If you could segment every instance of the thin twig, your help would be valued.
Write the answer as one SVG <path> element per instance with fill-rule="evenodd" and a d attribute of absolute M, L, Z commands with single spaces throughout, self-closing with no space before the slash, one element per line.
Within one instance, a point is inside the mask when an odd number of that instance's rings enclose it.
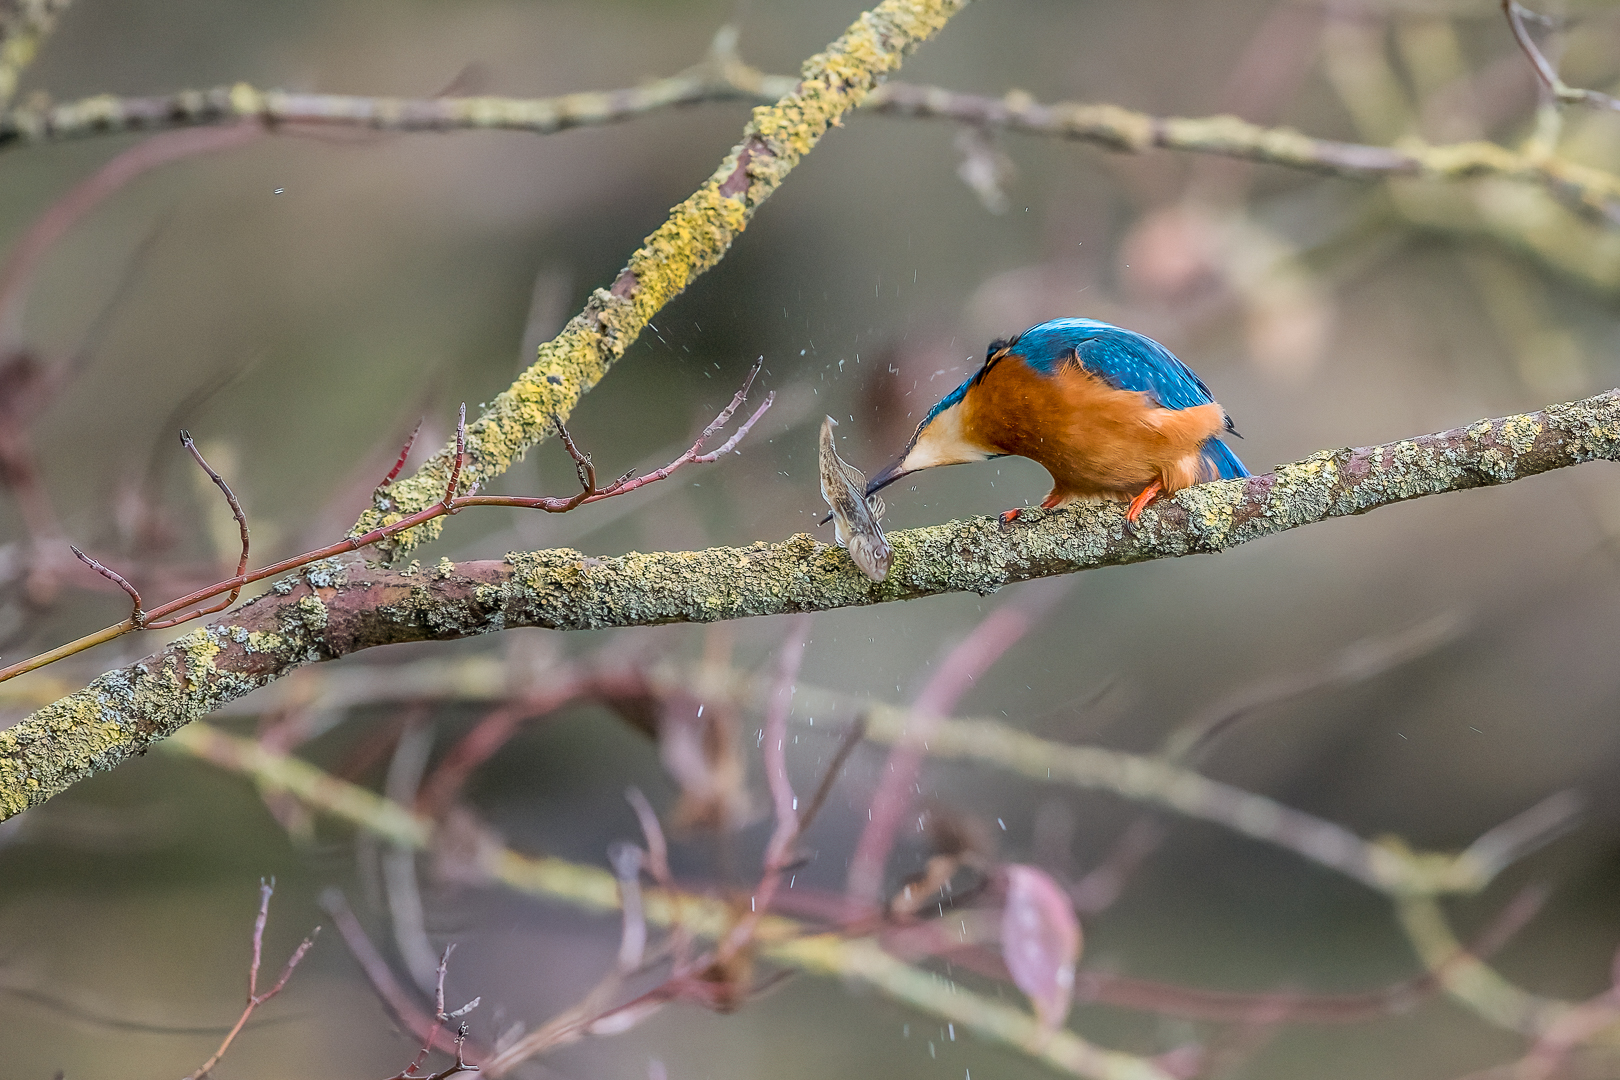
<path fill-rule="evenodd" d="M 810 802 L 799 814 L 798 829 L 801 834 L 808 828 L 823 807 L 832 790 L 845 763 L 864 738 L 867 730 L 867 719 L 863 715 L 853 720 L 841 738 L 838 748 L 826 768 L 816 791 Z"/>
<path fill-rule="evenodd" d="M 407 460 L 411 450 L 421 430 L 423 421 L 419 421 L 405 441 L 393 466 L 376 488 L 380 492 L 392 484 L 397 477 Z"/>
<path fill-rule="evenodd" d="M 805 926 L 773 915 L 762 921 L 758 947 L 762 956 L 816 974 L 857 980 L 985 1038 L 1013 1047 L 1068 1074 L 1113 1080 L 1129 1077 L 1167 1079 L 1167 1074 L 1135 1056 L 1103 1052 L 1066 1031 L 1042 1038 L 1034 1018 L 887 955 L 875 940 L 850 941 L 828 934 L 809 935 Z M 424 848 L 433 842 L 430 831 L 407 809 L 338 779 L 298 759 L 264 753 L 255 743 L 226 734 L 205 723 L 195 723 L 160 745 L 254 777 L 273 789 L 288 791 L 314 808 L 388 838 L 403 837 Z M 504 850 L 492 862 L 497 880 L 519 891 L 552 897 L 593 911 L 609 912 L 617 906 L 618 890 L 614 876 L 599 869 Z M 734 914 L 724 902 L 689 893 L 676 898 L 660 890 L 644 897 L 648 925 L 666 926 L 679 911 L 697 933 L 719 938 L 734 924 Z M 339 917 L 341 896 L 322 900 L 358 956 L 366 952 L 373 960 L 361 960 L 376 986 L 391 986 L 395 998 L 405 997 L 350 915 Z M 1450 989 L 1453 982 L 1478 971 L 1479 961 L 1460 943 L 1452 941 L 1423 954 L 1428 965 Z M 1493 928 L 1473 944 L 1481 956 L 1498 948 L 1503 936 L 1535 910 L 1535 892 L 1516 899 Z M 1401 898 L 1402 885 L 1392 884 L 1387 893 Z M 587 1021 L 572 1017 L 571 1031 Z M 426 1024 L 408 1027 L 425 1033 Z M 511 1048 L 499 1060 L 510 1060 Z"/>
<path fill-rule="evenodd" d="M 70 549 L 78 559 L 103 576 L 117 584 L 130 598 L 133 605 L 130 620 L 133 629 L 144 629 L 146 625 L 146 617 L 142 608 L 142 599 L 139 592 L 130 582 L 114 571 L 88 555 L 75 546 L 70 545 Z"/>
<path fill-rule="evenodd" d="M 624 477 L 607 489 L 595 490 L 593 486 L 569 498 L 467 495 L 451 496 L 459 481 L 465 455 L 464 404 L 458 429 L 458 453 L 444 496 L 421 511 L 368 532 L 246 573 L 247 527 L 239 505 L 222 479 L 204 461 L 185 435 L 186 447 L 227 495 L 243 533 L 243 560 L 235 576 L 162 605 L 146 613 L 146 629 L 166 628 L 228 607 L 246 585 L 297 569 L 313 562 L 359 550 L 395 536 L 424 523 L 471 506 L 501 506 L 564 513 L 586 504 L 628 494 L 646 485 L 664 479 L 688 463 L 710 463 L 733 448 L 772 404 L 775 396 L 769 393 L 760 407 L 720 449 L 709 455 L 699 455 L 703 440 L 667 466 L 641 477 Z M 0 683 L 138 629 L 132 618 L 0 670 Z M 170 619 L 166 616 L 223 593 L 230 593 L 226 601 Z M 729 418 L 740 400 L 741 391 L 720 415 Z M 586 482 L 594 486 L 594 469 L 585 461 Z M 712 423 L 706 430 L 706 437 L 718 426 Z M 584 459 L 575 446 L 570 453 Z"/>
<path fill-rule="evenodd" d="M 637 788 L 633 786 L 626 789 L 625 796 L 637 817 L 646 843 L 646 860 L 645 867 L 654 880 L 666 888 L 673 888 L 673 880 L 668 863 L 667 844 L 656 813 L 644 794 Z"/>
<path fill-rule="evenodd" d="M 428 1042 L 436 1049 L 449 1053 L 458 1052 L 457 1044 L 440 1030 L 438 1023 L 419 1008 L 400 984 L 354 914 L 340 890 L 331 887 L 322 894 L 320 902 L 333 921 L 350 952 L 382 1002 L 400 1024 L 414 1036 Z"/>
<path fill-rule="evenodd" d="M 432 993 L 436 978 L 435 953 L 428 938 L 423 904 L 416 872 L 416 853 L 410 845 L 396 842 L 386 845 L 380 856 L 385 899 L 395 942 L 408 974 L 424 994 Z M 384 789 L 386 796 L 393 801 L 407 806 L 415 803 L 435 737 L 435 728 L 418 713 L 409 717 L 399 735 L 385 778 Z"/>
<path fill-rule="evenodd" d="M 249 971 L 247 1000 L 245 1008 L 214 1054 L 197 1069 L 188 1076 L 186 1080 L 201 1080 L 217 1065 L 257 1008 L 275 997 L 284 989 L 294 970 L 312 947 L 320 930 L 318 926 L 301 943 L 288 958 L 275 984 L 262 994 L 257 991 L 257 983 L 262 957 L 263 936 L 267 925 L 269 903 L 274 891 L 274 879 L 260 883 L 260 902 L 252 933 L 252 957 Z"/>
<path fill-rule="evenodd" d="M 223 477 L 208 464 L 187 431 L 181 430 L 180 435 L 181 443 L 225 497 L 239 528 L 241 550 L 235 576 L 230 580 L 234 583 L 225 599 L 214 605 L 171 618 L 153 621 L 149 616 L 144 629 L 162 629 L 171 627 L 202 616 L 223 610 L 235 602 L 242 590 L 249 557 L 250 539 L 246 517 L 239 501 Z M 158 609 L 158 613 L 164 613 L 173 605 L 166 605 Z M 0 681 L 5 676 L 0 672 Z"/>
<path fill-rule="evenodd" d="M 1502 0 L 1502 7 L 1516 41 L 1531 63 L 1541 81 L 1560 104 L 1575 104 L 1603 109 L 1620 111 L 1620 99 L 1589 89 L 1571 87 L 1563 81 L 1550 61 L 1536 44 L 1524 21 L 1526 15 L 1537 18 L 1542 18 L 1513 0 Z"/>
<path fill-rule="evenodd" d="M 389 1080 L 416 1080 L 417 1072 L 441 1036 L 443 1025 L 453 1019 L 458 1019 L 475 1009 L 481 1002 L 481 997 L 475 998 L 454 1012 L 446 1012 L 444 989 L 449 959 L 456 946 L 452 943 L 446 945 L 438 960 L 434 974 L 434 1020 L 418 1054 L 404 1069 Z M 423 1080 L 442 1080 L 462 1072 L 477 1072 L 478 1067 L 466 1064 L 463 1056 L 464 1044 L 468 1036 L 467 1025 L 461 1024 L 454 1039 L 455 1064 L 450 1067 Z"/>
<path fill-rule="evenodd" d="M 453 463 L 442 501 L 447 512 L 454 512 L 456 495 L 465 458 L 466 442 L 466 403 L 462 402 L 459 408 L 455 439 L 455 450 Z"/>

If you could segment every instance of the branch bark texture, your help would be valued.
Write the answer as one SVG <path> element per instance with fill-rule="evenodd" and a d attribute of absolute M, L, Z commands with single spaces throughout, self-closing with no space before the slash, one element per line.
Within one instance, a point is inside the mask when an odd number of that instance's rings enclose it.
<path fill-rule="evenodd" d="M 269 593 L 173 642 L 140 662 L 107 674 L 0 733 L 0 820 L 12 816 L 298 667 L 387 643 L 461 638 L 524 625 L 564 630 L 722 620 L 872 604 L 954 592 L 990 593 L 1010 583 L 1091 569 L 1220 550 L 1325 519 L 1352 515 L 1427 495 L 1490 486 L 1598 459 L 1620 460 L 1620 389 L 1583 400 L 1385 445 L 1323 451 L 1260 476 L 1195 486 L 1152 506 L 1129 532 L 1120 506 L 1109 504 L 1023 514 L 1010 528 L 994 518 L 974 518 L 891 534 L 895 562 L 886 581 L 873 584 L 841 550 L 801 533 L 778 543 L 596 558 L 568 549 L 509 554 L 506 559 L 391 570 L 359 564 L 316 563 Z"/>
<path fill-rule="evenodd" d="M 467 462 L 461 473 L 462 484 L 487 483 L 555 430 L 558 418 L 565 419 L 581 397 L 599 381 L 657 313 L 701 274 L 718 263 L 757 209 L 829 129 L 866 98 L 888 73 L 898 68 L 905 53 L 935 34 L 969 0 L 883 0 L 823 51 L 805 62 L 798 85 L 773 105 L 757 108 L 741 139 L 707 182 L 672 212 L 664 224 L 647 239 L 608 289 L 599 289 L 556 338 L 540 346 L 537 360 L 467 429 Z M 361 533 L 406 516 L 443 497 L 455 454 L 454 446 L 442 449 L 409 478 L 390 487 L 388 505 L 366 512 L 354 530 Z M 388 560 L 437 535 L 443 522 L 434 521 L 393 538 L 380 552 Z"/>

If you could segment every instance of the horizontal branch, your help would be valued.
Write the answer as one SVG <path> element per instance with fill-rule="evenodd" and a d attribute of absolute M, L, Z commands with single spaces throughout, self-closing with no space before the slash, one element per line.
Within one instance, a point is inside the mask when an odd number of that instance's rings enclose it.
<path fill-rule="evenodd" d="M 862 112 L 944 120 L 1031 135 L 1072 139 L 1131 154 L 1160 149 L 1214 155 L 1354 178 L 1409 177 L 1446 181 L 1499 178 L 1541 186 L 1590 214 L 1611 222 L 1620 216 L 1620 176 L 1556 156 L 1527 154 L 1487 141 L 1434 145 L 1411 138 L 1389 147 L 1319 139 L 1286 127 L 1266 127 L 1227 114 L 1204 117 L 1160 116 L 1107 103 L 1043 102 L 1016 88 L 999 97 L 957 92 L 942 87 L 890 82 L 875 89 L 859 107 Z M 793 89 L 793 77 L 763 73 L 735 59 L 727 27 L 710 58 L 678 74 L 630 88 L 535 98 L 485 96 L 415 99 L 260 90 L 245 83 L 148 97 L 96 96 L 56 105 L 21 107 L 0 114 L 0 146 L 128 131 L 255 120 L 271 128 L 284 125 L 354 126 L 385 131 L 505 130 L 547 134 L 571 128 L 622 122 L 673 106 L 728 100 L 770 103 Z"/>
<path fill-rule="evenodd" d="M 517 98 L 490 96 L 407 98 L 262 90 L 243 83 L 150 96 L 95 95 L 72 102 L 17 107 L 0 115 L 0 146 L 178 127 L 257 121 L 270 129 L 286 125 L 345 126 L 396 132 L 471 130 L 505 130 L 547 134 L 571 128 L 621 122 L 667 107 L 733 99 L 765 104 L 791 92 L 797 79 L 704 62 L 680 73 L 626 89 L 578 92 L 543 98 Z"/>
<path fill-rule="evenodd" d="M 1009 528 L 994 518 L 968 519 L 891 534 L 894 563 L 885 582 L 871 583 L 842 550 L 803 534 L 772 544 L 596 558 L 566 548 L 508 555 L 506 559 L 396 570 L 330 561 L 316 563 L 223 618 L 195 630 L 134 665 L 103 674 L 84 689 L 46 706 L 0 734 L 0 820 L 7 818 L 299 667 L 378 645 L 469 637 L 522 625 L 564 630 L 720 620 L 857 606 L 956 592 L 990 593 L 1017 581 L 1192 554 L 1210 553 L 1312 523 L 1434 494 L 1503 484 L 1531 475 L 1599 459 L 1620 460 L 1620 389 L 1591 398 L 1380 446 L 1324 451 L 1256 477 L 1198 485 L 1152 505 L 1129 532 L 1118 504 L 1091 505 L 1050 512 L 1028 510 Z"/>
<path fill-rule="evenodd" d="M 1553 156 L 1524 154 L 1487 141 L 1433 145 L 1409 138 L 1390 148 L 1314 138 L 1287 127 L 1266 127 L 1229 115 L 1202 117 L 1162 117 L 1109 104 L 1072 103 L 1042 104 L 1020 90 L 999 98 L 957 93 L 935 87 L 889 84 L 871 97 L 867 109 L 894 114 L 945 119 L 1025 133 L 1076 139 L 1126 153 L 1162 149 L 1201 153 L 1350 177 L 1406 176 L 1446 181 L 1498 178 L 1544 186 L 1590 215 L 1612 222 L 1620 217 L 1620 176 Z"/>

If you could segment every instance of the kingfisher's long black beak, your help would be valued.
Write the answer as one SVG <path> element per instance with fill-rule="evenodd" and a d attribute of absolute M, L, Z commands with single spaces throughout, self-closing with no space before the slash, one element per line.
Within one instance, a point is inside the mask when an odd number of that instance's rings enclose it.
<path fill-rule="evenodd" d="M 869 481 L 865 490 L 865 495 L 869 496 L 915 470 L 907 470 L 902 467 L 903 456 L 878 473 Z M 818 523 L 823 526 L 832 520 L 834 514 L 830 513 Z"/>
<path fill-rule="evenodd" d="M 865 490 L 865 495 L 869 496 L 916 470 L 908 470 L 903 467 L 904 455 L 870 479 Z"/>

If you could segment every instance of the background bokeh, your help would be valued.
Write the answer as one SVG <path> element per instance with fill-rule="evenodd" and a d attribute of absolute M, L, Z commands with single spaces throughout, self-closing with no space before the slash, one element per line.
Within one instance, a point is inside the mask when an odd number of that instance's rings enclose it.
<path fill-rule="evenodd" d="M 859 115 L 828 137 L 763 209 L 724 262 L 663 312 L 569 423 L 608 475 L 670 457 L 729 396 L 756 355 L 782 400 L 738 454 L 625 500 L 560 518 L 492 510 L 460 514 L 423 561 L 563 544 L 598 554 L 741 543 L 816 530 L 815 423 L 833 413 L 847 458 L 872 472 L 997 337 L 1059 314 L 1101 317 L 1153 334 L 1200 371 L 1246 436 L 1236 449 L 1256 472 L 1322 448 L 1375 443 L 1596 392 L 1620 382 L 1616 291 L 1604 229 L 1574 230 L 1554 258 L 1501 207 L 1548 195 L 1498 182 L 1446 185 L 1349 180 L 1161 152 L 1131 157 L 1053 139 L 1001 136 L 986 146 L 937 121 Z M 130 183 L 59 242 L 31 290 L 21 333 L 43 358 L 85 353 L 85 368 L 33 423 L 44 485 L 71 540 L 116 555 L 143 511 L 171 538 L 143 584 L 166 594 L 232 555 L 230 526 L 173 439 L 186 426 L 241 494 L 266 560 L 337 538 L 419 415 L 438 445 L 460 402 L 486 402 L 715 166 L 747 119 L 743 103 L 709 103 L 564 133 L 286 134 L 167 166 Z M 1440 618 L 1455 632 L 1392 671 L 1260 709 L 1204 763 L 1209 774 L 1374 835 L 1452 849 L 1560 788 L 1588 798 L 1583 825 L 1477 897 L 1446 902 L 1465 938 L 1529 879 L 1550 884 L 1551 901 L 1496 961 L 1521 986 L 1576 999 L 1602 991 L 1619 937 L 1620 475 L 1602 463 L 1315 526 L 1218 555 L 1093 572 L 960 705 L 1052 738 L 1151 752 L 1180 723 L 1224 699 Z M 0 850 L 0 1032 L 9 1077 L 181 1075 L 205 1058 L 237 1011 L 258 878 L 277 877 L 268 952 L 278 960 L 315 921 L 320 889 L 340 884 L 369 923 L 381 925 L 353 833 L 333 826 L 290 838 L 244 779 L 155 753 L 77 787 L 9 827 Z M 1538 89 L 1495 4 L 1000 0 L 973 5 L 904 67 L 905 80 L 1190 116 L 1226 111 L 1347 141 L 1530 137 Z M 151 94 L 231 82 L 333 92 L 431 97 L 453 82 L 512 97 L 626 86 L 694 63 L 722 23 L 739 25 L 743 57 L 767 72 L 791 72 L 859 13 L 858 2 L 534 2 L 78 0 L 26 77 L 23 92 Z M 1087 931 L 1084 966 L 1216 989 L 1348 992 L 1392 984 L 1421 970 L 1382 897 L 1297 858 L 1203 824 L 1166 819 L 1170 838 Z M 885 1000 L 801 976 L 731 1017 L 676 1006 L 626 1035 L 561 1050 L 534 1075 L 640 1077 L 656 1057 L 671 1077 L 1038 1076 L 1037 1065 L 959 1038 Z M 620 791 L 635 782 L 663 809 L 675 798 L 652 743 L 606 710 L 577 707 L 531 727 L 473 780 L 466 798 L 515 847 L 602 864 L 607 843 L 638 834 Z M 615 922 L 430 877 L 423 881 L 434 942 L 458 941 L 451 996 L 485 998 L 477 1024 L 535 1023 L 577 999 L 612 961 Z M 386 1076 L 411 1053 L 332 934 L 218 1069 L 217 1076 Z M 1451 1077 L 1516 1056 L 1523 1042 L 1440 998 L 1357 1026 L 1291 1026 L 1225 1066 L 1232 1077 Z M 1005 597 L 956 596 L 816 617 L 803 679 L 895 702 L 913 697 L 943 651 Z M 983 768 L 929 767 L 923 793 L 967 815 L 1005 821 L 1004 856 L 1038 860 L 1037 822 L 1071 818 L 1074 865 L 1094 865 L 1137 811 L 1112 797 L 1036 787 Z M 0 244 L 12 241 L 68 188 L 138 139 L 117 136 L 0 150 Z M 892 491 L 888 524 L 903 528 L 1040 500 L 1040 468 L 1017 460 L 938 471 Z M 8 603 L 5 654 L 15 659 L 120 617 L 120 597 L 66 586 L 46 604 Z M 814 882 L 837 887 L 882 757 L 860 749 L 811 837 Z M 353 657 L 343 666 L 596 650 L 615 636 L 516 630 L 490 639 Z M 1609 88 L 1620 73 L 1620 18 L 1576 4 L 1558 46 L 1569 82 Z M 1100 1043 L 1152 1054 L 1203 1036 L 1185 1023 L 1087 1005 L 1070 1022 Z M 677 846 L 678 869 L 697 880 L 748 880 L 769 825 L 762 819 L 725 843 L 704 835 Z M 6 688 L 9 717 L 152 647 L 128 639 Z M 1602 168 L 1620 163 L 1620 115 L 1569 113 L 1559 149 Z M 299 752 L 329 766 L 399 714 L 360 708 Z M 573 468 L 550 442 L 500 482 L 506 492 L 566 492 Z M 706 631 L 675 626 L 616 634 L 649 655 L 698 656 Z M 733 628 L 738 663 L 767 663 L 782 628 L 767 619 Z M 957 176 L 965 153 L 1001 171 L 1000 191 L 977 192 Z M 431 713 L 444 742 L 479 713 L 451 703 Z M 14 562 L 28 539 L 8 502 L 0 526 Z M 829 744 L 793 764 L 804 783 Z M 227 722 L 251 732 L 252 697 Z"/>

